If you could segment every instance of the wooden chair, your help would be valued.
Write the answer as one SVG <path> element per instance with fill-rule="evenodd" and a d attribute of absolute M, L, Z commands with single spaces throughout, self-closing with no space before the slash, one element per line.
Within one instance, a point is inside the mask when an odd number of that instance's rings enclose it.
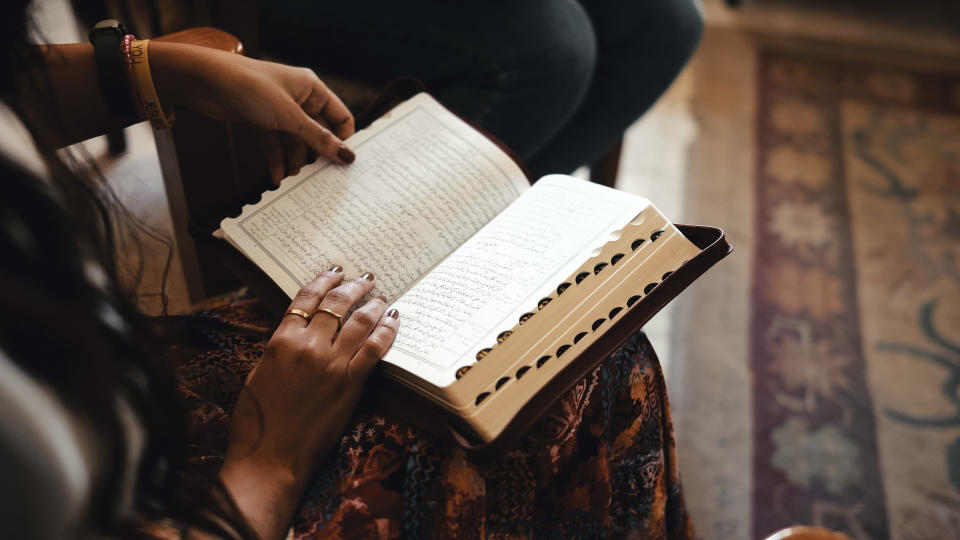
<path fill-rule="evenodd" d="M 215 121 L 190 111 L 178 111 L 175 128 L 154 133 L 164 185 L 172 218 L 175 240 L 191 303 L 240 285 L 230 273 L 221 268 L 213 255 L 197 246 L 192 233 L 206 227 L 212 216 L 226 216 L 234 201 L 241 199 L 253 192 L 260 193 L 268 186 L 265 181 L 266 167 L 264 163 L 243 163 L 256 152 L 241 152 L 240 144 L 251 145 L 249 129 Z M 195 28 L 156 38 L 161 41 L 170 41 L 194 44 L 240 54 L 244 51 L 243 44 L 231 34 L 212 28 Z"/>

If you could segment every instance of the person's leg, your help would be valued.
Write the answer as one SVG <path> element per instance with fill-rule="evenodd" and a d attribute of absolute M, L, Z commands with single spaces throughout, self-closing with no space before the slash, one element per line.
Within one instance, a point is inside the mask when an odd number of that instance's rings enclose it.
<path fill-rule="evenodd" d="M 285 0 L 265 0 L 260 3 L 262 47 L 266 53 L 325 72 L 382 85 L 397 77 L 412 75 L 422 80 L 435 96 L 458 113 L 498 136 L 525 161 L 529 159 L 566 124 L 586 93 L 594 65 L 596 51 L 594 34 L 585 11 L 575 0 L 545 0 L 465 2 L 388 1 L 380 0 L 358 3 Z"/>
<path fill-rule="evenodd" d="M 567 173 L 598 158 L 617 141 L 628 126 L 645 112 L 669 86 L 697 47 L 703 30 L 703 22 L 698 0 L 653 0 L 626 2 L 607 0 L 580 0 L 591 19 L 598 41 L 597 67 L 592 84 L 585 99 L 575 115 L 556 137 L 527 164 L 534 176 L 550 173 Z"/>

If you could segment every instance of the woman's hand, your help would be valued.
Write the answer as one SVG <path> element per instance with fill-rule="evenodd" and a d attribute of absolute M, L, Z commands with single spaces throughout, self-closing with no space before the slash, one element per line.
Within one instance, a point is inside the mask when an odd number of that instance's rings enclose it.
<path fill-rule="evenodd" d="M 397 310 L 385 311 L 387 306 L 382 298 L 373 299 L 360 307 L 344 320 L 338 333 L 338 318 L 319 310 L 325 308 L 341 315 L 375 287 L 372 274 L 344 281 L 342 269 L 334 267 L 300 290 L 289 308 L 314 315 L 309 321 L 295 313 L 286 315 L 269 343 L 261 361 L 251 373 L 239 398 L 232 418 L 226 459 L 220 475 L 250 523 L 263 538 L 281 538 L 315 467 L 332 448 L 342 433 L 372 369 L 393 343 L 399 324 Z"/>
<path fill-rule="evenodd" d="M 250 123 L 277 134 L 266 145 L 272 178 L 276 183 L 287 174 L 295 174 L 307 160 L 307 145 L 319 155 L 341 164 L 350 164 L 356 155 L 341 141 L 354 133 L 354 120 L 352 114 L 338 97 L 328 89 L 312 70 L 252 59 L 236 54 L 193 45 L 150 41 L 150 64 L 160 99 L 164 106 L 185 107 L 222 121 Z"/>
<path fill-rule="evenodd" d="M 354 120 L 349 110 L 310 70 L 251 59 L 241 55 L 200 46 L 152 39 L 149 46 L 150 70 L 164 109 L 188 108 L 222 121 L 249 123 L 264 129 L 270 135 L 264 143 L 271 175 L 277 184 L 286 174 L 295 174 L 308 159 L 308 147 L 319 155 L 341 164 L 349 164 L 356 156 L 342 141 L 354 133 Z M 22 74 L 14 100 L 42 147 L 53 149 L 122 128 L 140 120 L 134 116 L 120 117 L 108 111 L 99 88 L 93 47 L 88 43 L 41 46 L 38 50 L 45 60 Z M 50 89 L 39 93 L 36 88 Z"/>

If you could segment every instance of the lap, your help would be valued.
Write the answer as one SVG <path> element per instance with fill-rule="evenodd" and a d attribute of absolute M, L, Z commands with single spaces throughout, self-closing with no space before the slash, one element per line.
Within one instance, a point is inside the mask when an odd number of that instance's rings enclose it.
<path fill-rule="evenodd" d="M 662 93 L 696 48 L 703 27 L 698 0 L 651 0 L 623 2 L 600 0 L 542 0 L 471 2 L 308 2 L 301 0 L 275 0 L 260 3 L 262 45 L 269 54 L 331 74 L 381 85 L 402 75 L 420 78 L 437 98 L 469 120 L 498 136 L 526 163 L 536 178 L 545 173 L 565 173 L 600 156 Z"/>
<path fill-rule="evenodd" d="M 295 0 L 278 0 L 261 4 L 261 40 L 265 51 L 290 62 L 309 66 L 318 71 L 380 85 L 401 76 L 413 76 L 423 81 L 432 94 L 467 119 L 497 135 L 523 159 L 530 159 L 566 122 L 584 96 L 594 68 L 596 41 L 586 14 L 576 0 L 542 0 L 475 2 L 306 2 Z"/>
<path fill-rule="evenodd" d="M 337 447 L 318 469 L 293 524 L 296 537 L 364 538 L 385 533 L 384 537 L 430 536 L 445 537 L 512 535 L 570 537 L 633 533 L 652 538 L 688 538 L 692 536 L 682 499 L 668 408 L 660 365 L 644 334 L 638 332 L 561 398 L 527 434 L 496 461 L 481 461 L 384 411 L 356 414 Z M 212 475 L 222 459 L 229 416 L 246 374 L 256 363 L 274 326 L 255 301 L 246 300 L 176 320 L 181 345 L 173 352 L 182 380 L 182 389 L 192 411 L 192 428 L 195 444 L 194 466 Z"/>

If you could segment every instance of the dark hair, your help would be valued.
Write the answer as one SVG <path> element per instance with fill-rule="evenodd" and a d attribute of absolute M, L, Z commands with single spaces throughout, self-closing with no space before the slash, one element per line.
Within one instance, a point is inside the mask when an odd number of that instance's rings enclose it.
<path fill-rule="evenodd" d="M 149 537 L 145 524 L 167 518 L 230 538 L 256 538 L 218 479 L 186 474 L 187 416 L 179 395 L 174 369 L 157 354 L 160 337 L 149 320 L 138 312 L 128 289 L 121 285 L 117 263 L 117 219 L 125 219 L 126 213 L 96 172 L 81 162 L 66 164 L 55 152 L 43 151 L 50 178 L 41 179 L 8 156 L 0 156 L 0 176 L 5 195 L 0 198 L 0 333 L 0 347 L 15 363 L 39 381 L 49 386 L 92 434 L 97 447 L 95 470 L 102 472 L 94 480 L 88 524 L 100 534 Z M 5 3 L 0 25 L 0 97 L 16 110 L 16 75 L 42 60 L 27 43 L 27 0 Z M 124 422 L 125 404 L 146 432 L 142 454 L 135 456 L 128 442 L 129 424 Z M 132 515 L 120 510 L 125 481 L 130 474 L 135 476 Z M 126 463 L 138 463 L 137 470 L 113 474 Z M 136 278 L 124 284 L 135 288 Z"/>

